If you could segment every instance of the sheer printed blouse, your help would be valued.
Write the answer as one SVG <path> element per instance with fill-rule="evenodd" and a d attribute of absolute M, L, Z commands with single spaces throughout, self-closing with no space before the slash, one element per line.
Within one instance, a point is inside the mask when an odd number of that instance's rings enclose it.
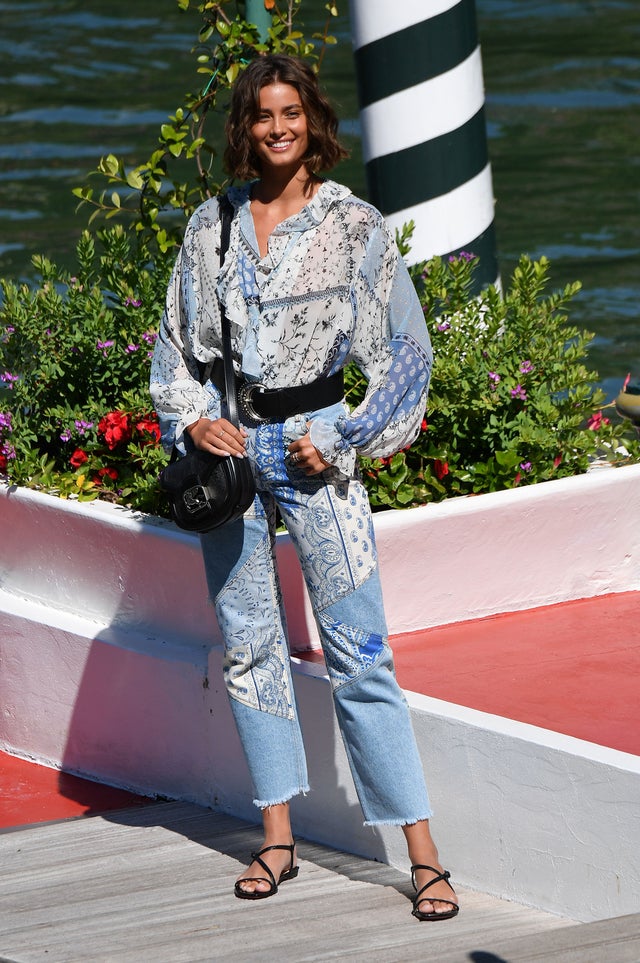
<path fill-rule="evenodd" d="M 205 202 L 192 215 L 174 268 L 152 364 L 150 392 L 161 423 L 163 445 L 183 447 L 184 428 L 202 417 L 212 417 L 212 385 L 199 383 L 198 362 L 208 363 L 221 356 L 220 301 L 231 319 L 234 362 L 245 378 L 271 388 L 305 384 L 332 374 L 353 360 L 368 380 L 366 396 L 357 408 L 324 418 L 322 409 L 312 420 L 311 440 L 326 461 L 348 476 L 353 473 L 357 454 L 382 458 L 410 445 L 417 435 L 424 413 L 433 356 L 424 316 L 409 274 L 380 212 L 342 186 L 328 179 L 302 211 L 280 223 L 270 235 L 267 256 L 260 258 L 250 207 L 250 185 L 228 190 L 235 211 L 229 249 L 223 267 L 219 267 L 220 224 L 217 198 Z"/>

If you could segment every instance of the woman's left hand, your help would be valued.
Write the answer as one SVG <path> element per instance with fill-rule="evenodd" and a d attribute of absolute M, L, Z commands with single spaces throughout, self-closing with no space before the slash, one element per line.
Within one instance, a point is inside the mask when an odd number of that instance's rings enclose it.
<path fill-rule="evenodd" d="M 323 459 L 319 451 L 311 442 L 309 432 L 306 435 L 290 444 L 288 448 L 291 463 L 306 474 L 310 476 L 320 473 L 331 465 Z"/>

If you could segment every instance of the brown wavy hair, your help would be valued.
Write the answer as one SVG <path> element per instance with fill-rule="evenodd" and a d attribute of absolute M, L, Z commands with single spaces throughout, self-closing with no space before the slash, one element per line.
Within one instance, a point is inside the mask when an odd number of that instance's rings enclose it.
<path fill-rule="evenodd" d="M 286 55 L 266 55 L 254 59 L 238 77 L 233 87 L 229 114 L 225 125 L 227 144 L 224 154 L 224 162 L 227 172 L 238 179 L 247 180 L 260 176 L 260 162 L 252 148 L 250 129 L 258 121 L 260 109 L 260 90 L 276 82 L 292 86 L 299 94 L 307 122 L 309 145 L 303 161 L 311 174 L 329 170 L 348 155 L 337 138 L 338 120 L 333 108 L 320 88 L 315 74 L 307 64 L 298 58 Z"/>

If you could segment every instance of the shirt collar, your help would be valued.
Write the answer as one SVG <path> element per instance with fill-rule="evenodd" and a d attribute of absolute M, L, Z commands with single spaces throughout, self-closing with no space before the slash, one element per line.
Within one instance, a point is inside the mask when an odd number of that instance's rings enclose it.
<path fill-rule="evenodd" d="M 307 204 L 296 214 L 288 218 L 275 227 L 273 234 L 277 235 L 308 230 L 322 223 L 332 206 L 350 195 L 350 189 L 331 180 L 324 180 L 312 200 Z M 240 212 L 241 224 L 245 217 L 250 217 L 249 203 L 250 199 L 251 183 L 236 187 L 231 187 L 228 191 L 228 197 L 235 209 Z"/>

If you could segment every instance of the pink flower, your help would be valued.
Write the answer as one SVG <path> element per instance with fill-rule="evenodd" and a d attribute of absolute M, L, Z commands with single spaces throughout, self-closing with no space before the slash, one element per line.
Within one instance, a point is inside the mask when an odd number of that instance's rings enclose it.
<path fill-rule="evenodd" d="M 518 383 L 515 388 L 510 390 L 511 397 L 515 399 L 526 400 L 527 394 L 524 388 Z"/>
<path fill-rule="evenodd" d="M 610 419 L 603 417 L 602 410 L 598 410 L 591 415 L 587 422 L 587 428 L 593 431 L 598 431 L 605 425 L 610 424 Z"/>
<path fill-rule="evenodd" d="M 107 350 L 114 345 L 115 342 L 113 340 L 109 340 L 101 341 L 99 340 L 96 345 L 97 349 L 102 352 L 104 357 L 107 358 Z"/>

